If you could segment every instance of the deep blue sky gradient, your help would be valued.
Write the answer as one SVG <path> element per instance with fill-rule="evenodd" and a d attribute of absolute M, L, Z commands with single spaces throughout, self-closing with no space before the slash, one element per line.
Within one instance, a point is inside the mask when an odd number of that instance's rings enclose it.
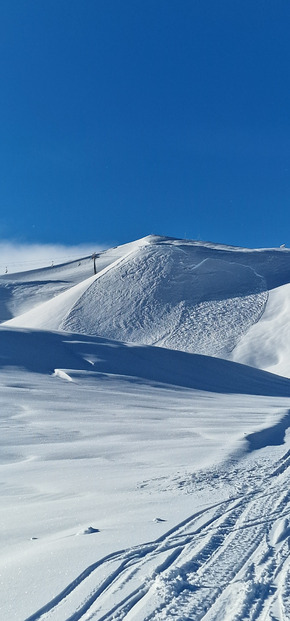
<path fill-rule="evenodd" d="M 2 0 L 0 7 L 0 70 L 1 80 L 0 117 L 0 238 L 32 242 L 75 244 L 89 242 L 122 243 L 152 233 L 206 240 L 252 247 L 288 245 L 290 224 L 290 5 L 289 1 L 206 0 L 30 0 Z"/>

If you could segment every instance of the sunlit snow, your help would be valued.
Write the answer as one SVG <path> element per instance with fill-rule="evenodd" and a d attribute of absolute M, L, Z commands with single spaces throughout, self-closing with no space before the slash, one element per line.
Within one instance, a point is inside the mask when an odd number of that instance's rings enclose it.
<path fill-rule="evenodd" d="M 287 621 L 290 617 L 290 530 L 289 521 L 290 407 L 289 314 L 290 252 L 286 249 L 253 250 L 152 236 L 97 254 L 95 275 L 91 256 L 60 266 L 0 277 L 0 368 L 1 390 L 0 479 L 1 497 L 0 618 L 6 621 L 82 621 L 95 620 L 158 621 L 175 618 L 181 621 Z"/>

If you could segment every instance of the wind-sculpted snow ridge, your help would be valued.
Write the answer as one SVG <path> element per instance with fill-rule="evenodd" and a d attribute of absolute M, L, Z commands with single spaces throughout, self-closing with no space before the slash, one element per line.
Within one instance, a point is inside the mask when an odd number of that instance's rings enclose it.
<path fill-rule="evenodd" d="M 216 393 L 245 394 L 290 397 L 290 380 L 276 375 L 233 362 L 201 355 L 147 346 L 130 346 L 116 341 L 77 334 L 54 333 L 47 331 L 33 331 L 7 328 L 3 325 L 0 329 L 0 367 L 10 367 L 23 368 L 35 373 L 56 374 L 67 379 L 79 378 L 83 372 L 92 376 L 101 374 L 117 376 L 125 376 L 132 379 L 153 382 Z"/>
<path fill-rule="evenodd" d="M 248 478 L 246 491 L 231 489 L 231 496 L 226 500 L 214 503 L 198 511 L 171 529 L 156 540 L 111 553 L 91 564 L 60 592 L 37 611 L 28 617 L 25 621 L 58 621 L 62 619 L 69 621 L 112 621 L 116 620 L 137 621 L 165 621 L 169 619 L 204 621 L 263 621 L 272 619 L 286 621 L 290 618 L 290 593 L 289 589 L 290 567 L 289 547 L 290 541 L 289 513 L 290 509 L 290 497 L 289 450 L 270 467 L 266 462 L 260 466 L 258 485 L 256 476 L 251 487 Z M 243 482 L 243 471 L 241 466 L 234 465 L 236 482 L 240 487 Z M 228 476 L 233 475 L 229 467 Z"/>

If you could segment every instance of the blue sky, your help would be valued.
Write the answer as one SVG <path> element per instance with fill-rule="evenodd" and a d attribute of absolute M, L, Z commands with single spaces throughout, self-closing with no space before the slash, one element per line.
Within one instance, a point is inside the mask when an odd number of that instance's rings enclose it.
<path fill-rule="evenodd" d="M 89 243 L 110 244 L 123 243 L 151 233 L 213 241 L 251 247 L 288 245 L 290 221 L 290 90 L 289 86 L 290 56 L 289 32 L 290 6 L 289 1 L 207 0 L 33 0 L 2 0 L 0 7 L 0 70 L 1 76 L 0 123 L 0 239 L 30 243 L 76 245 Z"/>

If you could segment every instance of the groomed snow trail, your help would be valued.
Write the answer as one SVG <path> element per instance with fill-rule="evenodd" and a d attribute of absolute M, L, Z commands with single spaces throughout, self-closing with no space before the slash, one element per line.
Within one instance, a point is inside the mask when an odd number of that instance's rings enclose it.
<path fill-rule="evenodd" d="M 233 460 L 223 472 L 228 472 L 228 480 L 238 482 L 231 487 L 232 492 L 229 498 L 220 501 L 197 512 L 154 541 L 112 553 L 90 565 L 63 590 L 44 606 L 26 619 L 26 621 L 113 621 L 125 619 L 129 621 L 164 621 L 169 618 L 184 621 L 288 621 L 290 617 L 290 559 L 289 555 L 290 531 L 288 520 L 290 508 L 290 450 L 272 464 L 266 459 L 255 460 L 253 471 L 244 463 Z"/>

